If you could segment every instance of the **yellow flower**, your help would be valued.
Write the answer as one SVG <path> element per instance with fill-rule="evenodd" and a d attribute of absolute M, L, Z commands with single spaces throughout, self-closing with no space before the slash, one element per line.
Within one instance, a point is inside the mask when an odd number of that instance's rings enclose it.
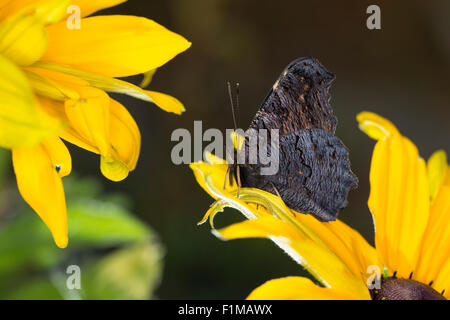
<path fill-rule="evenodd" d="M 217 230 L 213 229 L 214 234 L 225 240 L 238 238 L 259 237 L 270 239 L 307 270 L 322 286 L 317 285 L 307 278 L 293 276 L 269 281 L 257 288 L 249 295 L 248 299 L 390 299 L 450 298 L 450 228 L 448 222 L 450 218 L 450 169 L 447 163 L 445 152 L 437 151 L 426 164 L 413 143 L 401 134 L 391 122 L 373 113 L 363 112 L 357 118 L 361 129 L 377 141 L 373 154 L 370 176 L 371 191 L 368 206 L 373 216 L 375 227 L 375 248 L 370 245 L 358 232 L 339 220 L 323 223 L 308 215 L 298 214 L 294 216 L 279 197 L 261 190 L 241 187 L 238 199 L 236 187 L 229 184 L 223 189 L 227 165 L 223 160 L 207 154 L 208 163 L 201 162 L 190 165 L 198 182 L 216 200 L 200 223 L 204 222 L 209 218 L 213 227 L 213 217 L 225 207 L 232 207 L 243 213 L 248 220 Z"/>
<path fill-rule="evenodd" d="M 109 97 L 108 92 L 125 94 L 154 103 L 166 111 L 181 114 L 185 109 L 178 100 L 165 94 L 147 90 L 115 78 L 145 73 L 147 82 L 156 69 L 190 47 L 190 43 L 181 36 L 146 18 L 120 15 L 86 17 L 96 11 L 122 3 L 126 0 L 6 0 L 0 3 L 0 146 L 12 150 L 13 163 L 19 190 L 23 198 L 38 214 L 49 228 L 58 247 L 66 247 L 68 242 L 65 197 L 61 178 L 69 174 L 71 170 L 71 157 L 61 138 L 80 147 L 100 155 L 100 169 L 104 176 L 113 181 L 119 181 L 127 177 L 128 173 L 135 169 L 140 150 L 140 132 L 134 120 L 125 107 Z"/>

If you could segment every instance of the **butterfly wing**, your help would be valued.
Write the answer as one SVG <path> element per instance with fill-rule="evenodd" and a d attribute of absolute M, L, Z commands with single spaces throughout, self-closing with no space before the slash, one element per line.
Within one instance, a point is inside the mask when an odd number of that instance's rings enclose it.
<path fill-rule="evenodd" d="M 314 58 L 307 57 L 295 60 L 285 69 L 266 98 L 250 126 L 254 133 L 262 129 L 279 129 L 280 138 L 278 147 L 279 161 L 279 171 L 272 175 L 261 175 L 262 169 L 268 165 L 262 165 L 260 159 L 256 163 L 249 161 L 251 149 L 248 137 L 245 141 L 246 164 L 240 167 L 242 187 L 255 187 L 276 194 L 280 194 L 287 206 L 301 213 L 309 213 L 322 221 L 328 221 L 335 220 L 340 210 L 346 206 L 348 191 L 357 187 L 358 180 L 351 170 L 347 149 L 339 139 L 334 136 L 337 120 L 329 103 L 329 87 L 334 78 L 333 74 L 329 72 Z M 265 143 L 269 154 L 273 151 L 270 144 Z"/>
<path fill-rule="evenodd" d="M 320 62 L 313 58 L 309 57 L 304 57 L 291 62 L 282 73 L 265 99 L 249 128 L 260 129 L 280 129 L 280 136 L 301 129 L 316 128 L 325 130 L 334 135 L 337 120 L 329 103 L 329 87 L 335 76 L 327 70 Z"/>

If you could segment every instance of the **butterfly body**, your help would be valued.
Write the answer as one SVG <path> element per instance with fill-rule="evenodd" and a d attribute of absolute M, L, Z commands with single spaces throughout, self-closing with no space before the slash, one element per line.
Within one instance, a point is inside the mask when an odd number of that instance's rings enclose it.
<path fill-rule="evenodd" d="M 279 129 L 279 143 L 276 147 L 279 155 L 279 169 L 276 174 L 268 175 L 262 175 L 261 170 L 264 166 L 258 160 L 256 164 L 250 164 L 249 153 L 249 138 L 247 137 L 243 146 L 246 158 L 245 165 L 239 165 L 241 170 L 236 170 L 236 165 L 232 165 L 231 171 L 235 174 L 240 173 L 241 186 L 261 189 L 281 196 L 286 205 L 297 212 L 311 214 L 321 221 L 328 221 L 335 220 L 339 211 L 347 205 L 347 197 L 349 190 L 356 188 L 358 180 L 351 170 L 348 155 L 348 151 L 340 139 L 334 136 L 337 120 L 329 103 L 329 87 L 335 76 L 329 72 L 314 58 L 307 57 L 298 59 L 289 64 L 271 90 L 251 123 L 250 128 L 256 132 L 260 129 Z M 271 144 L 267 144 L 267 153 L 271 155 Z"/>

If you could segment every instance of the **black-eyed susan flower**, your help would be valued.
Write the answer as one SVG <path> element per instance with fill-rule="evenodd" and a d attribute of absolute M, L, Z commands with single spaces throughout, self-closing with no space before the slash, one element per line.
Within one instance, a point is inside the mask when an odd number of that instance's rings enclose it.
<path fill-rule="evenodd" d="M 86 17 L 94 12 L 124 2 L 120 0 L 0 0 L 0 146 L 12 150 L 13 164 L 19 190 L 23 198 L 38 214 L 49 228 L 58 247 L 65 247 L 68 242 L 65 197 L 61 178 L 69 174 L 71 170 L 71 157 L 62 139 L 100 155 L 100 168 L 104 176 L 113 181 L 121 181 L 135 168 L 140 150 L 140 132 L 134 120 L 125 107 L 108 96 L 107 92 L 122 93 L 154 103 L 164 110 L 179 114 L 185 109 L 177 99 L 162 93 L 146 90 L 116 78 L 143 73 L 151 76 L 156 69 L 190 47 L 190 43 L 186 39 L 151 20 L 140 17 L 119 15 Z M 69 24 L 77 16 L 71 17 L 72 8 L 78 9 L 81 18 L 74 24 Z"/>
<path fill-rule="evenodd" d="M 247 299 L 444 299 L 450 296 L 450 173 L 444 151 L 436 151 L 427 163 L 421 158 L 415 145 L 400 133 L 391 122 L 373 113 L 363 112 L 357 117 L 361 130 L 377 141 L 373 154 L 370 176 L 371 191 L 368 205 L 373 217 L 375 228 L 375 247 L 371 246 L 358 232 L 339 220 L 332 222 L 320 222 L 310 215 L 292 214 L 279 197 L 257 189 L 241 188 L 238 199 L 236 187 L 228 184 L 223 188 L 227 165 L 223 160 L 211 155 L 206 156 L 209 163 L 202 162 L 191 165 L 198 183 L 216 200 L 201 222 L 210 219 L 211 225 L 215 215 L 226 207 L 234 207 L 249 219 L 212 232 L 223 239 L 258 237 L 270 239 L 307 270 L 322 286 L 317 285 L 307 278 L 292 276 L 269 281 L 252 291 Z"/>

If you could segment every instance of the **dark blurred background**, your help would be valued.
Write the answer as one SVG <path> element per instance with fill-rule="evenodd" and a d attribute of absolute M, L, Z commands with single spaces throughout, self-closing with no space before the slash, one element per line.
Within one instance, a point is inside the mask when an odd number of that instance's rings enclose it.
<path fill-rule="evenodd" d="M 139 125 L 142 135 L 142 153 L 136 170 L 123 182 L 117 184 L 102 180 L 108 191 L 120 191 L 130 196 L 134 202 L 133 211 L 156 230 L 165 249 L 163 280 L 155 295 L 161 299 L 243 299 L 254 288 L 269 279 L 291 275 L 304 275 L 302 269 L 268 240 L 254 239 L 223 242 L 211 235 L 209 225 L 196 226 L 213 200 L 197 184 L 188 166 L 171 164 L 170 152 L 175 143 L 170 141 L 172 130 L 185 127 L 192 132 L 194 120 L 203 120 L 203 128 L 233 128 L 226 88 L 226 81 L 239 81 L 241 85 L 239 122 L 241 127 L 246 128 L 263 99 L 284 67 L 295 58 L 308 55 L 316 57 L 337 76 L 331 90 L 334 111 L 339 120 L 337 134 L 349 148 L 353 170 L 360 179 L 359 189 L 350 193 L 348 207 L 340 214 L 340 218 L 359 231 L 373 244 L 372 220 L 366 204 L 369 193 L 369 166 L 374 142 L 358 130 L 355 115 L 362 110 L 370 110 L 386 117 L 395 123 L 403 133 L 416 143 L 423 157 L 428 158 L 433 151 L 440 148 L 450 150 L 449 132 L 450 1 L 344 1 L 332 1 L 180 0 L 146 1 L 131 0 L 102 14 L 127 14 L 145 16 L 184 36 L 193 43 L 191 48 L 158 70 L 149 89 L 167 93 L 179 98 L 188 110 L 181 116 L 167 114 L 153 105 L 121 96 L 119 100 L 127 106 Z M 98 156 L 72 148 L 74 167 L 79 175 L 99 177 Z M 366 25 L 366 9 L 371 3 L 381 6 L 381 30 L 367 30 Z M 242 219 L 239 213 L 229 210 L 216 219 L 219 227 Z M 140 78 L 130 79 L 139 84 Z"/>

